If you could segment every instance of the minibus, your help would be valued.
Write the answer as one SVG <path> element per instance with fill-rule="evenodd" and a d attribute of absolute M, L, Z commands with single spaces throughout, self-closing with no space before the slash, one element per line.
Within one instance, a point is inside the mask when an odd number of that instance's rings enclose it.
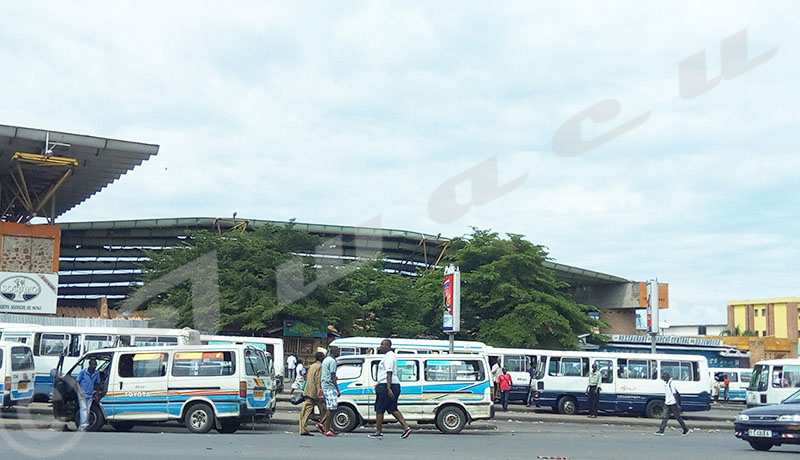
<path fill-rule="evenodd" d="M 449 340 L 419 339 L 390 338 L 393 348 L 397 354 L 440 354 L 449 352 Z M 338 338 L 332 341 L 328 346 L 337 346 L 341 351 L 341 356 L 375 354 L 383 338 L 371 337 L 351 337 L 347 338 Z M 469 341 L 454 341 L 454 353 L 486 353 L 488 347 L 481 342 Z"/>
<path fill-rule="evenodd" d="M 729 401 L 742 402 L 746 402 L 746 392 L 751 380 L 752 369 L 738 368 L 709 368 L 711 379 L 712 389 L 713 391 L 714 380 L 715 376 L 728 376 L 729 380 L 729 386 L 728 397 Z M 719 400 L 724 401 L 724 384 L 720 382 Z"/>
<path fill-rule="evenodd" d="M 35 358 L 34 399 L 47 401 L 51 397 L 53 384 L 50 372 L 57 365 L 61 354 L 65 355 L 65 366 L 68 367 L 75 363 L 81 355 L 94 350 L 116 346 L 186 345 L 191 344 L 199 344 L 199 332 L 189 329 L 129 328 L 109 327 L 63 326 L 49 326 L 36 324 L 2 323 L 2 340 L 28 344 L 32 348 Z"/>
<path fill-rule="evenodd" d="M 0 377 L 3 381 L 0 391 L 0 398 L 3 409 L 15 406 L 26 406 L 32 401 L 34 389 L 34 358 L 30 346 L 16 342 L 0 341 Z"/>
<path fill-rule="evenodd" d="M 800 389 L 800 359 L 777 359 L 760 361 L 755 365 L 747 391 L 746 398 L 746 403 L 748 407 L 768 405 L 779 403 Z"/>
<path fill-rule="evenodd" d="M 476 420 L 487 420 L 493 417 L 494 409 L 488 362 L 485 355 L 471 354 L 434 355 L 428 354 L 405 354 L 397 357 L 397 373 L 401 387 L 401 393 L 398 399 L 398 406 L 406 420 L 422 423 L 433 423 L 443 434 L 454 434 L 461 432 L 465 425 Z M 382 355 L 339 356 L 336 373 L 341 395 L 337 409 L 333 416 L 332 425 L 336 431 L 349 432 L 359 426 L 375 422 L 375 387 L 377 383 L 377 371 Z M 385 421 L 394 420 L 388 414 Z"/>
<path fill-rule="evenodd" d="M 201 335 L 200 340 L 202 345 L 233 344 L 240 344 L 247 345 L 262 349 L 270 353 L 274 367 L 271 371 L 274 375 L 276 392 L 282 392 L 284 383 L 284 346 L 282 338 L 262 337 L 230 336 L 211 335 Z"/>
<path fill-rule="evenodd" d="M 533 401 L 537 407 L 551 407 L 556 413 L 575 414 L 588 408 L 588 397 L 586 393 L 591 366 L 597 363 L 601 376 L 598 410 L 608 412 L 628 412 L 639 413 L 652 418 L 661 418 L 664 409 L 665 385 L 661 377 L 664 372 L 669 372 L 676 390 L 681 394 L 681 407 L 683 411 L 710 411 L 710 377 L 706 357 L 696 355 L 591 352 L 543 351 L 533 381 Z"/>
<path fill-rule="evenodd" d="M 117 431 L 128 431 L 137 423 L 152 422 L 181 421 L 191 433 L 205 433 L 214 428 L 223 433 L 234 433 L 242 423 L 256 416 L 271 416 L 276 408 L 273 382 L 270 376 L 271 358 L 263 350 L 243 345 L 171 346 L 111 348 L 93 351 L 83 356 L 62 375 L 61 364 L 53 371 L 55 379 L 53 399 L 53 410 L 55 418 L 64 422 L 75 421 L 78 402 L 76 379 L 82 369 L 89 367 L 90 360 L 96 360 L 101 382 L 96 388 L 89 414 L 87 431 L 97 431 L 107 422 Z"/>

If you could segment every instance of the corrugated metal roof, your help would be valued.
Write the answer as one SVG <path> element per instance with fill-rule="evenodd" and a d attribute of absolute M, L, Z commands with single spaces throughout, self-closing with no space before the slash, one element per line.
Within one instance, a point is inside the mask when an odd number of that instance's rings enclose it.
<path fill-rule="evenodd" d="M 133 142 L 60 132 L 5 125 L 0 125 L 0 175 L 6 175 L 12 155 L 17 152 L 22 152 L 39 154 L 43 153 L 48 135 L 50 143 L 70 144 L 67 146 L 58 146 L 54 148 L 54 155 L 77 159 L 78 163 L 72 175 L 65 181 L 56 194 L 55 207 L 57 217 L 84 201 L 120 177 L 157 153 L 159 149 L 158 145 Z"/>

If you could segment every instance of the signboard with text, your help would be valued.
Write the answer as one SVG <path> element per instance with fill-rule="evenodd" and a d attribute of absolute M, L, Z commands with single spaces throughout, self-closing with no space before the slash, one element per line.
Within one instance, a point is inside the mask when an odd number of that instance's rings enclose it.
<path fill-rule="evenodd" d="M 57 300 L 58 274 L 25 273 L 15 272 L 0 272 L 0 312 L 15 313 L 56 314 Z"/>
<path fill-rule="evenodd" d="M 457 267 L 451 265 L 445 268 L 445 274 L 443 284 L 443 332 L 456 332 L 460 331 L 460 272 Z"/>

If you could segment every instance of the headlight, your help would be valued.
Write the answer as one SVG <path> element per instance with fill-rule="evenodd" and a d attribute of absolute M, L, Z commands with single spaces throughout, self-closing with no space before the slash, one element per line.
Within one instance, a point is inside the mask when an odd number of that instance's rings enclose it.
<path fill-rule="evenodd" d="M 797 415 L 783 415 L 778 417 L 777 421 L 782 422 L 800 422 L 800 414 L 795 414 Z"/>
<path fill-rule="evenodd" d="M 749 416 L 744 414 L 740 414 L 737 419 L 739 421 L 749 421 Z"/>

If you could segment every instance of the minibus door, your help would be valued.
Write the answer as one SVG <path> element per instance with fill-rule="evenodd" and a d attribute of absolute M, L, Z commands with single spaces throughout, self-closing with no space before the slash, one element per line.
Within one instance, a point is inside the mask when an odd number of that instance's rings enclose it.
<path fill-rule="evenodd" d="M 598 410 L 605 411 L 613 411 L 617 410 L 616 403 L 615 379 L 613 361 L 610 359 L 595 359 L 593 363 L 597 364 L 602 377 L 601 378 L 600 390 L 598 406 Z"/>
<path fill-rule="evenodd" d="M 168 420 L 167 379 L 167 370 L 168 354 L 157 352 L 122 353 L 117 362 L 117 368 L 108 392 L 114 395 L 103 401 L 106 412 L 110 420 L 132 420 L 163 421 Z"/>

